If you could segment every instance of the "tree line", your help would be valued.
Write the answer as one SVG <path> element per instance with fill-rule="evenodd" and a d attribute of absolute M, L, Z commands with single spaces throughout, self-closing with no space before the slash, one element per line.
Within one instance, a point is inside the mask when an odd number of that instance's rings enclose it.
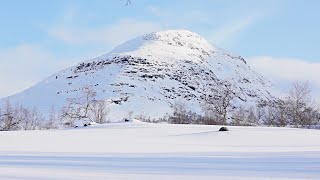
<path fill-rule="evenodd" d="M 40 111 L 35 108 L 26 107 L 19 103 L 13 104 L 8 98 L 4 105 L 0 110 L 0 131 L 28 130 L 56 129 L 62 127 L 75 127 L 77 123 L 87 124 L 94 123 L 107 123 L 107 116 L 109 112 L 108 103 L 105 101 L 97 98 L 97 94 L 92 88 L 86 88 L 76 97 L 66 99 L 66 103 L 60 111 L 55 111 L 55 107 L 52 107 L 47 115 L 43 115 Z"/>
<path fill-rule="evenodd" d="M 195 124 L 218 125 L 250 126 L 269 126 L 284 127 L 286 126 L 300 128 L 320 128 L 320 112 L 317 104 L 311 94 L 310 84 L 307 82 L 293 82 L 289 91 L 284 97 L 271 99 L 267 101 L 261 100 L 250 106 L 239 105 L 237 108 L 235 104 L 236 97 L 232 85 L 226 82 L 222 82 L 223 84 L 221 89 L 213 89 L 210 94 L 205 97 L 202 107 L 204 113 L 200 115 L 188 110 L 187 106 L 183 102 L 179 101 L 172 105 L 173 111 L 172 115 L 161 119 L 161 121 L 166 121 L 175 124 Z"/>
<path fill-rule="evenodd" d="M 194 124 L 217 125 L 252 126 L 267 126 L 307 128 L 320 128 L 320 111 L 311 94 L 310 84 L 307 82 L 296 82 L 292 83 L 290 90 L 284 97 L 271 99 L 267 101 L 263 100 L 258 101 L 254 104 L 243 106 L 245 105 L 236 106 L 237 97 L 233 86 L 227 82 L 221 82 L 221 89 L 212 89 L 208 95 L 203 98 L 202 108 L 203 114 L 198 114 L 189 110 L 186 104 L 181 101 L 177 101 L 172 105 L 173 113 L 162 118 L 158 119 L 153 119 L 142 116 L 135 116 L 139 119 L 150 122 L 166 122 L 174 124 Z M 57 111 L 52 107 L 47 115 L 43 115 L 35 108 L 26 107 L 21 104 L 14 104 L 8 99 L 0 110 L 0 131 L 23 130 L 31 130 L 54 129 L 62 127 L 75 127 L 79 123 L 83 125 L 87 124 L 96 123 L 102 124 L 108 122 L 108 115 L 110 111 L 108 107 L 109 103 L 97 97 L 97 93 L 92 88 L 85 88 L 78 96 L 67 99 L 65 104 L 61 110 Z M 131 110 L 128 114 L 130 120 L 133 113 Z"/>

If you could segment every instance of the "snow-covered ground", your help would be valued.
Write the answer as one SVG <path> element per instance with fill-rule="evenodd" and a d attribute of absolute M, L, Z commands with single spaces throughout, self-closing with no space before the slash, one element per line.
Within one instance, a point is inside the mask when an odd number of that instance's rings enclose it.
<path fill-rule="evenodd" d="M 140 180 L 169 179 L 198 179 L 253 179 L 320 179 L 320 131 L 316 130 L 291 129 L 285 128 L 243 127 L 230 127 L 230 132 L 218 132 L 219 126 L 182 125 L 152 124 L 137 122 L 130 123 L 114 123 L 85 128 L 61 130 L 39 131 L 0 132 L 0 179 L 136 179 Z"/>

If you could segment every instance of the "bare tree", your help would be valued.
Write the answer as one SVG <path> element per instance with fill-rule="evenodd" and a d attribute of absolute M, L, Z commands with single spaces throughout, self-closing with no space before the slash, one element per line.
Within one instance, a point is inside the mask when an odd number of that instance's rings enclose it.
<path fill-rule="evenodd" d="M 31 125 L 29 130 L 41 130 L 43 127 L 42 123 L 44 122 L 44 119 L 42 115 L 37 109 L 37 108 L 34 107 L 31 112 Z"/>
<path fill-rule="evenodd" d="M 44 119 L 42 115 L 36 108 L 30 109 L 25 107 L 21 105 L 18 105 L 16 109 L 16 119 L 17 117 L 20 121 L 20 128 L 23 130 L 38 130 L 43 129 L 43 125 Z"/>
<path fill-rule="evenodd" d="M 0 130 L 2 131 L 6 131 L 17 130 L 19 129 L 19 125 L 20 121 L 17 117 L 16 119 L 15 112 L 16 114 L 15 110 L 10 101 L 10 99 L 7 99 L 5 103 L 4 109 L 2 111 L 0 115 Z"/>
<path fill-rule="evenodd" d="M 102 124 L 107 123 L 107 117 L 110 111 L 108 107 L 107 106 L 107 102 L 103 100 L 96 100 L 92 106 L 92 113 L 89 113 L 89 114 L 88 118 L 97 123 Z"/>
<path fill-rule="evenodd" d="M 109 109 L 107 107 L 106 101 L 96 99 L 96 93 L 93 89 L 89 88 L 85 88 L 82 92 L 78 97 L 70 98 L 67 99 L 67 104 L 63 107 L 62 114 L 62 118 L 66 119 L 67 120 L 66 125 L 69 126 L 73 126 L 75 121 L 87 119 L 93 122 L 102 123 L 106 123 L 107 121 L 107 114 L 109 113 Z"/>
<path fill-rule="evenodd" d="M 230 109 L 232 106 L 232 101 L 233 101 L 235 97 L 235 93 L 233 91 L 233 86 L 229 83 L 225 81 L 221 83 L 221 88 L 217 89 L 212 89 L 211 93 L 206 96 L 205 99 L 205 103 L 204 105 L 205 111 L 211 111 L 213 115 L 217 118 L 217 122 L 220 124 L 227 124 L 227 119 L 228 113 Z"/>
<path fill-rule="evenodd" d="M 250 124 L 247 121 L 248 112 L 242 107 L 240 107 L 232 113 L 232 118 L 230 119 L 232 119 L 230 124 L 236 126 L 245 126 Z"/>
<path fill-rule="evenodd" d="M 264 101 L 264 102 L 259 101 L 255 104 L 257 105 L 253 108 L 254 110 L 255 117 L 256 119 L 256 123 L 258 124 L 262 124 L 265 119 L 266 114 L 266 110 L 267 102 Z"/>
<path fill-rule="evenodd" d="M 46 121 L 47 122 L 44 122 L 43 128 L 46 129 L 54 129 L 58 128 L 58 119 L 57 114 L 53 105 L 52 105 L 49 112 L 48 117 Z"/>
<path fill-rule="evenodd" d="M 169 122 L 173 124 L 190 124 L 189 119 L 187 115 L 187 105 L 182 101 L 177 101 L 172 105 L 173 111 L 173 115 L 169 117 Z"/>
<path fill-rule="evenodd" d="M 216 125 L 220 124 L 219 118 L 215 112 L 210 109 L 207 109 L 208 107 L 206 104 L 203 108 L 205 112 L 204 111 L 204 116 L 200 118 L 200 120 L 201 124 L 210 125 Z"/>
<path fill-rule="evenodd" d="M 261 123 L 262 119 L 265 114 L 265 113 L 264 109 L 260 106 L 257 105 L 256 107 L 251 106 L 248 110 L 247 120 L 249 124 L 257 126 L 258 125 Z"/>
<path fill-rule="evenodd" d="M 67 103 L 63 108 L 62 113 L 62 117 L 68 119 L 72 121 L 77 120 L 88 118 L 89 118 L 89 113 L 93 108 L 93 104 L 95 104 L 96 100 L 96 92 L 92 89 L 88 87 L 84 89 L 78 97 L 69 98 L 67 99 Z"/>
<path fill-rule="evenodd" d="M 32 118 L 31 111 L 29 109 L 25 108 L 21 105 L 19 107 L 19 118 L 21 123 L 20 124 L 21 129 L 24 130 L 30 130 L 31 128 L 31 126 L 32 122 L 31 124 Z"/>
<path fill-rule="evenodd" d="M 289 125 L 295 127 L 309 128 L 316 125 L 319 121 L 319 110 L 314 104 L 312 100 L 311 90 L 309 82 L 293 82 L 291 86 L 290 90 L 288 94 L 285 98 L 281 98 L 277 100 L 268 102 L 266 108 L 265 106 L 266 114 L 265 112 L 263 123 L 269 126 L 287 126 Z"/>
<path fill-rule="evenodd" d="M 268 126 L 272 126 L 275 125 L 275 118 L 274 113 L 275 111 L 273 107 L 268 106 L 266 109 L 265 119 L 264 117 L 263 122 L 263 124 Z"/>
<path fill-rule="evenodd" d="M 312 111 L 311 100 L 312 102 L 311 90 L 309 82 L 302 82 L 296 81 L 298 82 L 293 82 L 290 89 L 288 97 L 286 98 L 286 102 L 288 106 L 288 110 L 290 121 L 291 119 L 291 124 L 295 127 L 300 127 L 298 126 L 304 127 L 310 123 L 311 119 L 307 118 L 306 115 Z"/>

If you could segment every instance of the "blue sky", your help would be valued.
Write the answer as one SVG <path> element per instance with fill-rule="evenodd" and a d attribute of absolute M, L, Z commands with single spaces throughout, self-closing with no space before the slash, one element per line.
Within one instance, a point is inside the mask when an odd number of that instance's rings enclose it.
<path fill-rule="evenodd" d="M 73 0 L 57 0 L 53 1 L 45 0 L 1 0 L 0 5 L 0 84 L 4 87 L 0 91 L 0 96 L 6 96 L 20 91 L 32 85 L 59 70 L 81 61 L 106 53 L 118 44 L 136 36 L 153 31 L 168 29 L 187 29 L 198 33 L 216 45 L 243 56 L 247 58 L 252 67 L 274 81 L 276 85 L 280 87 L 292 80 L 310 80 L 316 90 L 320 90 L 320 82 L 317 78 L 320 65 L 320 55 L 319 51 L 320 43 L 320 25 L 319 21 L 320 15 L 320 0 L 237 0 L 148 0 L 132 0 L 131 5 L 125 6 L 125 1 L 115 0 Z"/>

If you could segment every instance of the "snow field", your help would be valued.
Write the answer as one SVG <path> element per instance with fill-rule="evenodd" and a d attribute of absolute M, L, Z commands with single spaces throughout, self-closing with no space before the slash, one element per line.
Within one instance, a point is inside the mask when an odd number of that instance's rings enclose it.
<path fill-rule="evenodd" d="M 131 123 L 113 123 L 85 128 L 60 130 L 38 131 L 0 132 L 0 179 L 129 179 L 243 179 L 320 179 L 320 131 L 299 129 L 256 127 L 229 127 L 230 132 L 218 132 L 219 126 L 182 125 L 154 124 L 143 123 L 135 121 Z"/>

